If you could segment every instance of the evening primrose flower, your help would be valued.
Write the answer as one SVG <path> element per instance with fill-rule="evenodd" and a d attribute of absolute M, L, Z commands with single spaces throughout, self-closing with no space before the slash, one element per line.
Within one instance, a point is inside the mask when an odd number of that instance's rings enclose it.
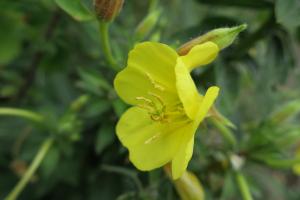
<path fill-rule="evenodd" d="M 124 101 L 132 106 L 121 117 L 116 128 L 117 135 L 124 146 L 128 148 L 130 160 L 139 170 L 148 171 L 165 165 L 171 162 L 172 176 L 175 180 L 180 177 L 186 169 L 188 164 L 192 156 L 195 132 L 201 122 L 206 116 L 213 104 L 219 92 L 219 88 L 214 86 L 209 88 L 204 96 L 199 93 L 191 77 L 190 73 L 195 67 L 205 65 L 213 61 L 217 55 L 219 50 L 217 45 L 212 42 L 207 42 L 194 47 L 184 56 L 179 56 L 175 50 L 164 44 L 153 42 L 145 42 L 137 45 L 129 54 L 127 67 L 118 74 L 113 82 L 117 93 Z"/>

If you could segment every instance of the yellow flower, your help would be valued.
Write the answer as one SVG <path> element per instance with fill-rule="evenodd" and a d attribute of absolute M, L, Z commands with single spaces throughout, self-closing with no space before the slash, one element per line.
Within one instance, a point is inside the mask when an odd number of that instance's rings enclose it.
<path fill-rule="evenodd" d="M 165 165 L 170 162 L 172 167 L 172 175 L 174 179 L 179 178 L 187 168 L 188 163 L 192 156 L 194 140 L 194 135 L 200 123 L 205 117 L 207 113 L 213 104 L 219 92 L 219 88 L 215 87 L 210 87 L 204 97 L 199 93 L 190 75 L 190 71 L 196 67 L 205 65 L 213 61 L 217 55 L 219 50 L 217 45 L 211 42 L 207 42 L 200 45 L 196 45 L 186 56 L 180 56 L 171 48 L 164 44 L 152 42 L 145 42 L 137 45 L 130 53 L 128 60 L 127 67 L 118 74 L 115 79 L 114 84 L 117 93 L 125 102 L 133 106 L 124 113 L 117 124 L 116 130 L 118 137 L 124 146 L 128 148 L 131 162 L 139 169 L 143 171 L 148 171 Z"/>

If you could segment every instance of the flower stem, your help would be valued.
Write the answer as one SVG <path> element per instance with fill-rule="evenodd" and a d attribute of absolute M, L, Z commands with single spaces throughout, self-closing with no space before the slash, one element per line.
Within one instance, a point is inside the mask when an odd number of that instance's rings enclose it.
<path fill-rule="evenodd" d="M 236 181 L 237 183 L 243 198 L 243 200 L 253 200 L 252 196 L 250 192 L 248 184 L 245 178 L 241 172 L 237 171 L 236 173 L 235 171 L 235 175 Z"/>
<path fill-rule="evenodd" d="M 49 138 L 45 140 L 41 146 L 38 152 L 28 169 L 14 188 L 6 197 L 4 200 L 16 200 L 19 195 L 23 190 L 31 179 L 32 175 L 33 176 L 37 169 L 40 165 L 53 143 L 53 138 Z"/>
<path fill-rule="evenodd" d="M 42 123 L 44 120 L 43 116 L 31 111 L 26 110 L 22 109 L 12 108 L 0 108 L 0 117 L 1 115 L 16 116 L 21 117 L 38 123 Z"/>
<path fill-rule="evenodd" d="M 119 71 L 119 69 L 115 60 L 113 56 L 110 44 L 109 33 L 109 22 L 100 21 L 99 23 L 100 37 L 102 45 L 102 49 L 107 61 L 112 69 L 115 71 Z"/>
<path fill-rule="evenodd" d="M 236 139 L 234 135 L 230 129 L 224 125 L 219 121 L 212 117 L 211 116 L 210 121 L 219 131 L 223 137 L 230 145 L 234 147 L 237 143 Z"/>

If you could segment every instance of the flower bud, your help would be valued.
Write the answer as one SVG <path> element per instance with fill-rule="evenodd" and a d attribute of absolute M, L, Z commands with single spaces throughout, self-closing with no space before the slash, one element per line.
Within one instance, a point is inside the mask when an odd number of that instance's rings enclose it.
<path fill-rule="evenodd" d="M 102 20 L 108 22 L 113 20 L 120 12 L 123 6 L 124 0 L 94 0 L 94 6 L 97 17 Z"/>
<path fill-rule="evenodd" d="M 167 164 L 164 168 L 167 174 L 172 181 L 179 195 L 182 200 L 204 200 L 205 198 L 205 196 L 203 188 L 200 182 L 196 176 L 192 173 L 188 171 L 185 171 L 181 177 L 179 179 L 173 180 L 171 173 L 170 167 Z"/>
<path fill-rule="evenodd" d="M 196 45 L 204 43 L 209 41 L 213 42 L 218 45 L 219 49 L 223 49 L 231 45 L 240 32 L 241 32 L 247 28 L 247 24 L 241 24 L 243 25 L 233 27 L 231 28 L 221 28 L 215 29 L 190 41 L 181 46 L 178 50 L 179 55 L 185 55 Z"/>

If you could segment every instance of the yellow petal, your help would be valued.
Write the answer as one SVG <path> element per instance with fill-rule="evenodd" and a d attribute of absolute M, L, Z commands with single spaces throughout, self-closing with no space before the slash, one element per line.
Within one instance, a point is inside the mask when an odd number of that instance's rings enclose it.
<path fill-rule="evenodd" d="M 198 66 L 202 66 L 208 64 L 213 61 L 216 57 L 218 53 L 219 49 L 217 45 L 215 43 L 211 42 L 205 42 L 207 43 L 200 44 L 193 47 L 187 55 L 183 56 L 181 56 L 181 58 L 189 70 L 190 71 L 192 71 L 194 68 Z"/>
<path fill-rule="evenodd" d="M 126 102 L 133 105 L 137 103 L 134 97 L 140 96 L 147 97 L 149 92 L 154 90 L 156 94 L 157 93 L 164 93 L 167 97 L 172 98 L 176 96 L 175 77 L 174 68 L 176 64 L 176 60 L 178 56 L 176 52 L 171 48 L 166 45 L 160 43 L 150 42 L 145 42 L 137 45 L 129 54 L 128 63 L 126 68 L 117 75 L 114 81 L 114 85 L 117 92 L 120 97 Z M 172 96 L 170 97 L 170 93 Z"/>
<path fill-rule="evenodd" d="M 182 138 L 182 142 L 179 148 L 172 161 L 172 175 L 174 179 L 180 178 L 182 174 L 183 174 L 187 167 L 188 163 L 192 157 L 194 140 L 194 135 L 198 127 L 205 117 L 207 113 L 212 106 L 215 100 L 218 95 L 219 89 L 219 88 L 214 86 L 209 88 L 202 100 L 197 113 L 196 116 L 195 120 L 189 128 L 185 133 L 184 137 Z"/>
<path fill-rule="evenodd" d="M 153 84 L 145 73 L 135 68 L 127 67 L 119 73 L 116 77 L 114 81 L 114 85 L 115 89 L 118 94 L 122 99 L 124 101 L 129 104 L 134 105 L 140 104 L 144 102 L 142 102 L 137 100 L 136 97 L 144 97 L 149 99 L 153 99 L 153 96 L 149 95 L 149 93 L 154 93 L 163 98 L 166 103 L 171 102 L 178 101 L 178 99 L 177 95 L 174 91 L 166 90 L 161 90 L 157 88 L 155 88 Z"/>
<path fill-rule="evenodd" d="M 178 148 L 180 142 L 180 138 L 182 133 L 182 128 L 174 126 L 170 126 L 168 123 L 164 124 L 159 122 L 155 122 L 151 120 L 148 113 L 144 110 L 138 107 L 132 107 L 125 112 L 119 121 L 116 128 L 117 135 L 124 146 L 128 148 L 131 162 L 139 169 L 145 171 L 151 170 L 162 166 L 171 161 L 173 157 L 175 152 Z"/>
<path fill-rule="evenodd" d="M 188 132 L 185 133 L 181 140 L 181 144 L 179 148 L 172 161 L 172 175 L 173 179 L 177 179 L 180 178 L 185 171 L 190 160 L 192 156 L 193 152 L 194 139 L 194 135 L 195 131 L 192 126 L 190 126 Z"/>
<path fill-rule="evenodd" d="M 176 84 L 178 95 L 187 115 L 190 119 L 195 119 L 196 113 L 197 115 L 198 108 L 202 99 L 202 97 L 199 93 L 189 72 L 182 60 L 183 59 L 179 58 L 178 57 L 177 62 L 175 69 L 176 79 Z"/>
<path fill-rule="evenodd" d="M 194 128 L 197 129 L 197 128 L 201 122 L 205 117 L 210 109 L 213 105 L 219 93 L 219 88 L 215 86 L 209 87 L 201 103 L 197 113 L 196 118 L 194 122 Z"/>
<path fill-rule="evenodd" d="M 176 60 L 178 56 L 176 52 L 171 48 L 165 44 L 154 42 L 146 42 L 136 45 L 135 47 L 129 54 L 128 63 L 128 67 L 136 68 L 145 73 L 151 76 L 151 78 L 164 86 L 168 88 L 175 88 L 174 84 L 175 80 L 174 68 L 176 64 Z"/>

